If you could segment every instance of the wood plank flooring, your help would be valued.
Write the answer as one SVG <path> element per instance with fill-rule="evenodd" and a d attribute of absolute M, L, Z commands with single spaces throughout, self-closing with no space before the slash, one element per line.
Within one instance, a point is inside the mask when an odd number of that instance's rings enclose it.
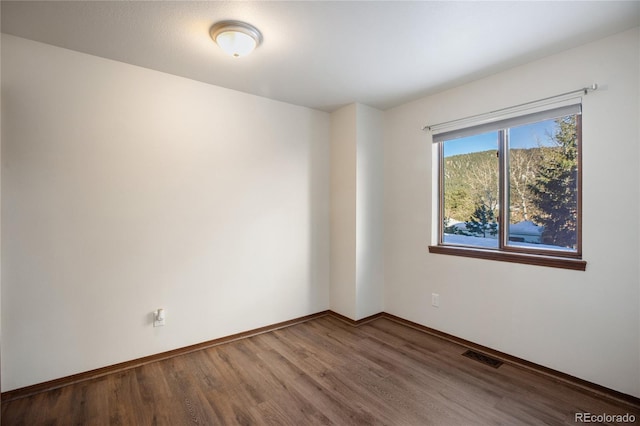
<path fill-rule="evenodd" d="M 314 320 L 129 370 L 20 399 L 2 403 L 2 425 L 236 425 L 502 425 L 537 424 L 554 425 L 575 424 L 575 413 L 612 414 L 632 413 L 640 421 L 640 408 L 598 398 L 587 392 L 508 364 L 495 369 L 463 356 L 465 348 L 382 317 L 359 327 L 353 327 L 330 315 Z"/>

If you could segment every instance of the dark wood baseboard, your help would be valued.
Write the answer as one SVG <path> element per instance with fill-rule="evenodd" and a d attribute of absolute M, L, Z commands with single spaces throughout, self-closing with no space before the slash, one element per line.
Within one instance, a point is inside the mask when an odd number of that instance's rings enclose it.
<path fill-rule="evenodd" d="M 286 321 L 204 342 L 156 354 L 84 372 L 4 392 L 0 393 L 0 399 L 2 403 L 73 384 L 134 368 L 154 362 L 205 349 L 214 346 L 222 344 L 297 324 L 328 315 L 331 313 L 327 310 Z"/>
<path fill-rule="evenodd" d="M 147 364 L 200 350 L 293 325 L 329 315 L 343 322 L 356 327 L 363 325 L 380 318 L 384 318 L 428 334 L 489 355 L 506 363 L 561 382 L 595 395 L 598 397 L 629 405 L 635 408 L 640 408 L 640 398 L 635 397 L 534 363 L 484 346 L 399 317 L 385 312 L 380 313 L 358 320 L 354 320 L 338 313 L 328 310 L 236 334 L 173 350 L 104 367 L 1 393 L 0 398 L 3 403 L 80 382 L 131 369 Z"/>
<path fill-rule="evenodd" d="M 635 397 L 579 378 L 508 354 L 484 346 L 449 334 L 402 318 L 388 313 L 383 313 L 382 317 L 437 337 L 460 345 L 466 348 L 475 350 L 491 356 L 511 365 L 522 368 L 539 375 L 545 376 L 598 396 L 604 398 L 617 402 L 627 404 L 634 408 L 640 408 L 640 398 Z"/>
<path fill-rule="evenodd" d="M 350 318 L 340 314 L 333 311 L 329 311 L 329 315 L 330 315 L 348 324 L 356 327 L 367 323 L 379 318 L 383 317 L 385 315 L 384 311 L 364 318 L 359 320 L 354 320 Z"/>

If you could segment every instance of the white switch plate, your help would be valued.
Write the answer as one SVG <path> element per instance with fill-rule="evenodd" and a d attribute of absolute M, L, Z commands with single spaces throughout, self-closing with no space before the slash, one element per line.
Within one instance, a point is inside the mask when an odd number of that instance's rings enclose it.
<path fill-rule="evenodd" d="M 165 326 L 166 314 L 164 310 L 165 309 L 158 309 L 153 313 L 154 317 L 154 321 L 153 323 L 154 327 Z M 161 318 L 160 315 L 160 311 L 161 313 Z"/>
<path fill-rule="evenodd" d="M 439 307 L 439 294 L 435 293 L 432 293 L 432 306 L 435 307 Z"/>

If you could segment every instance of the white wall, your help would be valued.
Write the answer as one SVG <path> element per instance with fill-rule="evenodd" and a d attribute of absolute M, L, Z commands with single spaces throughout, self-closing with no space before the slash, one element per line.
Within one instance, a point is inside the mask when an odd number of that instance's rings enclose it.
<path fill-rule="evenodd" d="M 2 340 L 1 336 L 2 334 L 2 322 L 1 305 L 2 307 L 1 298 L 2 293 L 1 266 L 1 259 L 0 261 L 0 367 L 2 364 L 1 357 L 2 349 L 1 351 L 2 346 L 1 342 Z M 2 145 L 2 125 L 1 127 L 2 119 L 2 102 L 0 102 L 0 149 Z M 0 82 L 2 78 L 1 76 L 2 62 L 1 57 L 2 35 L 0 32 Z M 0 188 L 0 240 L 1 242 L 1 192 Z M 0 150 L 0 164 L 2 164 L 1 149 Z M 0 245 L 0 260 L 1 258 L 1 243 Z M 1 176 L 0 178 L 0 187 L 1 189 Z M 1 12 L 0 14 L 0 23 L 1 21 Z"/>
<path fill-rule="evenodd" d="M 330 177 L 331 199 L 330 301 L 331 310 L 353 319 L 357 319 L 356 297 L 356 173 L 357 104 L 350 104 L 336 111 L 331 114 L 331 172 Z"/>
<path fill-rule="evenodd" d="M 637 29 L 630 31 L 541 60 L 387 111 L 385 119 L 385 311 L 416 322 L 631 395 L 640 396 L 640 327 L 638 254 L 640 237 L 638 220 L 640 193 L 638 102 L 640 37 Z M 430 136 L 421 130 L 422 126 L 501 108 L 579 88 L 595 81 L 601 89 L 583 98 L 583 255 L 588 264 L 586 272 L 573 271 L 434 254 L 429 254 L 427 248 L 434 240 L 433 227 L 435 190 L 432 167 L 433 153 Z M 431 292 L 440 293 L 440 308 L 430 307 Z"/>
<path fill-rule="evenodd" d="M 383 258 L 384 249 L 383 238 L 383 137 L 383 112 L 361 104 L 353 103 L 331 113 L 331 195 L 332 199 L 331 214 L 331 309 L 356 321 L 382 311 L 384 291 Z"/>
<path fill-rule="evenodd" d="M 383 215 L 384 209 L 383 200 L 384 189 L 383 174 L 383 130 L 384 114 L 380 111 L 362 104 L 356 104 L 357 151 L 356 166 L 356 179 L 357 183 L 356 204 L 356 295 L 357 304 L 355 319 L 361 319 L 382 312 L 384 307 L 384 224 Z"/>
<path fill-rule="evenodd" d="M 9 390 L 318 312 L 329 308 L 329 114 L 278 102 L 116 62 L 4 35 L 2 39 L 2 364 L 2 391 Z M 167 310 L 167 326 L 152 328 L 151 312 L 160 306 Z"/>

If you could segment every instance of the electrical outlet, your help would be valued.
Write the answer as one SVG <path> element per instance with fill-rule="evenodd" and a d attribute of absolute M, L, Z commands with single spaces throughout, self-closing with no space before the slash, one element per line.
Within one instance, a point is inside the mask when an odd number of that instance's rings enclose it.
<path fill-rule="evenodd" d="M 439 294 L 435 293 L 432 293 L 432 306 L 435 307 L 439 307 Z"/>

